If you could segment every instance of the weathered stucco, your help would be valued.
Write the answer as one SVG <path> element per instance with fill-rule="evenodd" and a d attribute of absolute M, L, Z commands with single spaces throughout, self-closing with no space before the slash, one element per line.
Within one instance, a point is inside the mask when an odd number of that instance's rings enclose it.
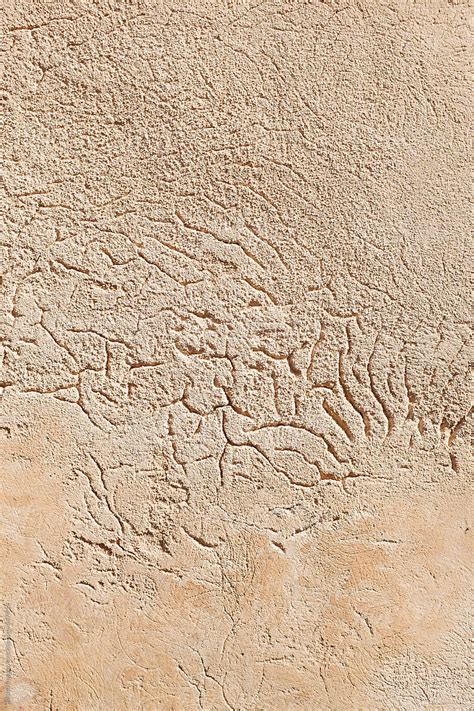
<path fill-rule="evenodd" d="M 2 244 L 1 502 L 2 702 L 5 708 L 33 711 L 302 711 L 463 710 L 470 709 L 468 655 L 469 548 L 468 223 L 468 4 L 460 0 L 298 0 L 292 1 L 4 0 L 2 12 L 4 213 Z"/>

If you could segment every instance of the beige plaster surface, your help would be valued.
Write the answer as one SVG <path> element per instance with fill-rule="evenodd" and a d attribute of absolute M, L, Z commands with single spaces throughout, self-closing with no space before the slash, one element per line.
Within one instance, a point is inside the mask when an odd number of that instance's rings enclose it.
<path fill-rule="evenodd" d="M 473 708 L 469 690 L 470 504 L 468 432 L 470 423 L 469 346 L 468 81 L 469 5 L 461 0 L 212 0 L 3 0 L 1 12 L 3 77 L 1 86 L 3 171 L 0 446 L 1 450 L 1 708 L 29 711 L 462 711 Z"/>

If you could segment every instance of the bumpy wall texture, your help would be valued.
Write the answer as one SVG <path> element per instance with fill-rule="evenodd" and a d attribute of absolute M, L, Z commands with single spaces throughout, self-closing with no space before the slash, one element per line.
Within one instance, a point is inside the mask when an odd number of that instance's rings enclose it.
<path fill-rule="evenodd" d="M 273 711 L 468 710 L 468 424 L 468 189 L 467 152 L 469 7 L 461 0 L 190 0 L 7 0 L 2 9 L 4 215 L 2 239 L 2 389 L 0 431 L 2 454 L 2 705 L 29 711 Z"/>

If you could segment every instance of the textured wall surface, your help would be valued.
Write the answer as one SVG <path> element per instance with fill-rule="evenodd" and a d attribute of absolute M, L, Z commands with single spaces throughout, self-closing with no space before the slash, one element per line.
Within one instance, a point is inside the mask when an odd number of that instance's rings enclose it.
<path fill-rule="evenodd" d="M 469 425 L 468 344 L 468 5 L 462 0 L 190 0 L 4 0 L 1 15 L 4 196 L 1 247 L 1 584 L 3 639 L 0 655 L 3 708 L 30 711 L 290 711 L 467 710 L 471 702 L 468 691 L 469 506 L 467 433 Z"/>

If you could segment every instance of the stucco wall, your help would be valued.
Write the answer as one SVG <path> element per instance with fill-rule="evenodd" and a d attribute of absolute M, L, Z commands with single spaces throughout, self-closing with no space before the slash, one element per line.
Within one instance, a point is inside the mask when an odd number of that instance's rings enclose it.
<path fill-rule="evenodd" d="M 2 11 L 4 72 L 2 86 L 4 193 L 2 259 L 1 542 L 3 642 L 1 652 L 4 708 L 34 711 L 307 711 L 468 710 L 469 505 L 467 436 L 469 423 L 468 140 L 468 4 L 453 0 L 198 1 L 110 0 L 5 0 Z"/>

